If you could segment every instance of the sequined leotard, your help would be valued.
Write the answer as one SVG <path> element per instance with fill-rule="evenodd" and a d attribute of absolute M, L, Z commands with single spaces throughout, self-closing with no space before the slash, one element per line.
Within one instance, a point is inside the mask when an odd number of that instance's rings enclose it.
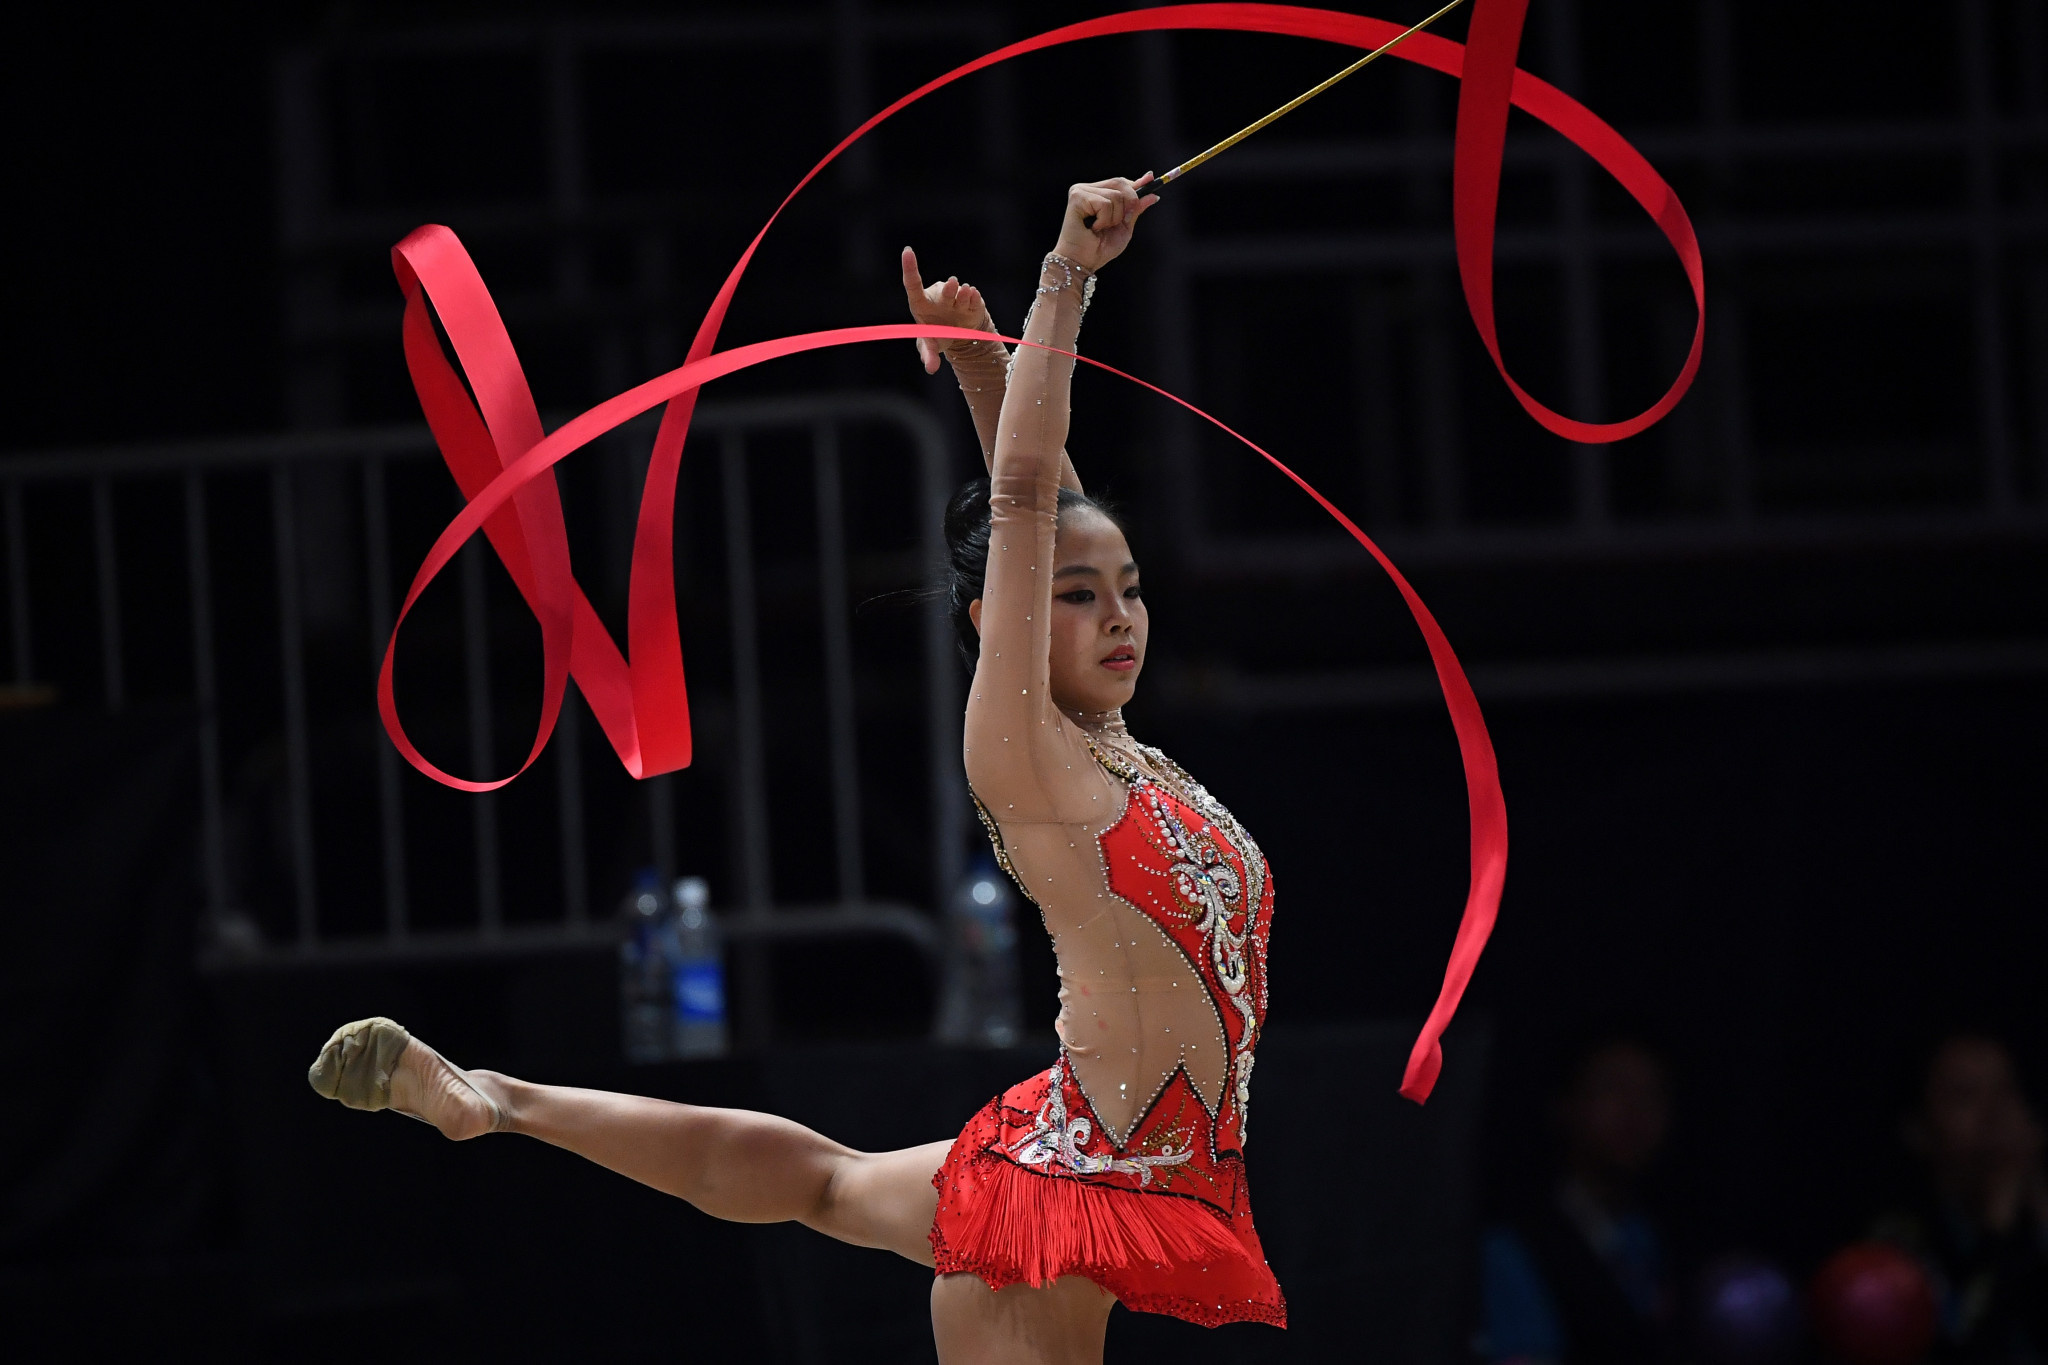
<path fill-rule="evenodd" d="M 1057 488 L 1076 481 L 1064 453 L 1072 360 L 1024 347 L 1005 385 L 1003 347 L 995 342 L 950 353 L 991 461 L 992 535 L 983 598 L 981 650 L 966 716 L 965 759 L 970 786 L 1003 866 L 1040 910 L 1059 960 L 1061 1053 L 1047 1071 L 1010 1089 L 969 1121 L 934 1179 L 941 1198 L 931 1237 L 939 1273 L 973 1271 L 994 1287 L 1081 1275 L 1105 1287 L 1127 1306 L 1211 1324 L 1250 1319 L 1285 1325 L 1285 1305 L 1252 1225 L 1243 1161 L 1255 1045 L 1264 1022 L 1272 885 L 1263 855 L 1226 809 L 1161 753 L 1133 742 L 1117 716 L 1064 714 L 1049 696 L 1049 630 Z M 1073 350 L 1084 299 L 1057 263 L 1045 272 L 1026 338 Z"/>

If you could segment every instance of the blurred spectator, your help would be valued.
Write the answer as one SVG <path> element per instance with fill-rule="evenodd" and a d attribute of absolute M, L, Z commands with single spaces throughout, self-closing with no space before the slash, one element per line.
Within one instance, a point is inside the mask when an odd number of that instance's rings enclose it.
<path fill-rule="evenodd" d="M 1666 1358 L 1675 1302 L 1666 1240 L 1639 1200 L 1643 1178 L 1665 1143 L 1670 1118 L 1669 1071 L 1660 1053 L 1636 1038 L 1609 1035 L 1580 1050 L 1554 1102 L 1553 1120 L 1561 1160 L 1555 1183 L 1519 1216 L 1486 1232 L 1482 1247 L 1482 1356 L 1490 1361 L 1566 1365 L 1645 1365 Z"/>
<path fill-rule="evenodd" d="M 2048 1180 L 2044 1180 L 2042 1127 L 2021 1086 L 2012 1055 L 2003 1042 L 1986 1034 L 1959 1031 L 1944 1038 L 1929 1056 L 1903 1137 L 1923 1165 L 1926 1179 L 1917 1195 L 1881 1219 L 1874 1231 L 1920 1258 L 1933 1280 L 1939 1312 L 1938 1360 L 1993 1362 L 2048 1362 Z"/>

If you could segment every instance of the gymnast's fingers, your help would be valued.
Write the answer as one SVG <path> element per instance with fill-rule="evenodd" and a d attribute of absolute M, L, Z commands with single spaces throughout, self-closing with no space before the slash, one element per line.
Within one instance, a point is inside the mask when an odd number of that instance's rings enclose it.
<path fill-rule="evenodd" d="M 926 295 L 914 250 L 907 245 L 902 252 L 900 260 L 902 280 L 913 315 L 917 314 L 920 303 L 925 299 Z"/>
<path fill-rule="evenodd" d="M 1106 202 L 1105 198 L 1092 186 L 1077 183 L 1069 188 L 1068 216 L 1086 224 L 1101 212 Z"/>
<path fill-rule="evenodd" d="M 1084 187 L 1076 199 L 1083 219 L 1098 233 L 1117 224 L 1120 220 L 1120 203 L 1111 195 L 1103 192 L 1096 187 Z"/>

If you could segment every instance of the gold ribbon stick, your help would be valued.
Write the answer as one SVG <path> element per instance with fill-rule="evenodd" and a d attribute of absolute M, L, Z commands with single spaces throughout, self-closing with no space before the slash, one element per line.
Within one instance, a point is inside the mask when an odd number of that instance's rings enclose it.
<path fill-rule="evenodd" d="M 1350 65 L 1246 127 L 1165 173 L 1146 187 L 1148 192 L 1164 188 L 1191 170 L 1252 135 L 1359 71 L 1456 8 L 1464 0 L 1450 0 L 1447 4 Z"/>

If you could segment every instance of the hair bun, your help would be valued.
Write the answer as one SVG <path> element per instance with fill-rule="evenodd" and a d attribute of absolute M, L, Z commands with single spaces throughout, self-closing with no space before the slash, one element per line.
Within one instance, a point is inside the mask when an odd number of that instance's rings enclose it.
<path fill-rule="evenodd" d="M 991 520 L 990 498 L 992 485 L 986 476 L 969 481 L 956 490 L 947 504 L 944 516 L 944 533 L 950 558 L 956 566 L 960 563 L 961 552 L 966 549 L 979 531 L 985 555 L 985 539 Z"/>

